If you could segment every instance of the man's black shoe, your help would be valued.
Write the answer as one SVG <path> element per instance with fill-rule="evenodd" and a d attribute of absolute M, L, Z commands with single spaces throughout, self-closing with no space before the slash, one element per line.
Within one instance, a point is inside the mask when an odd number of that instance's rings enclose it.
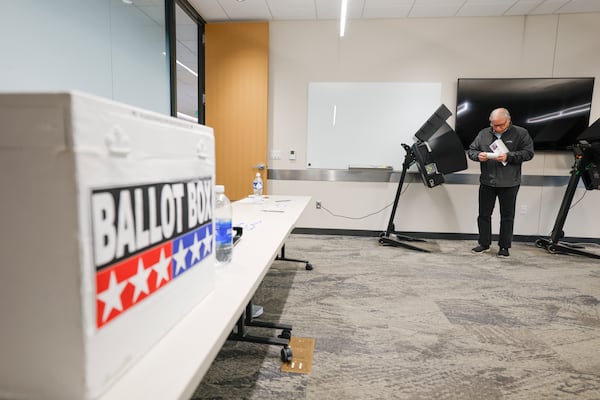
<path fill-rule="evenodd" d="M 503 248 L 501 247 L 498 252 L 497 256 L 500 257 L 509 257 L 509 252 L 508 248 Z"/>
<path fill-rule="evenodd" d="M 471 250 L 474 253 L 480 254 L 481 253 L 487 252 L 491 249 L 490 248 L 488 245 L 487 247 L 485 246 L 479 245 L 477 246 Z"/>

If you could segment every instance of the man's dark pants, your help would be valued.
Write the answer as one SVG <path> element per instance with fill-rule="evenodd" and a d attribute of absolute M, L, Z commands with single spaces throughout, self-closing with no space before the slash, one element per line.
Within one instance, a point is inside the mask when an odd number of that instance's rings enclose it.
<path fill-rule="evenodd" d="M 479 190 L 479 215 L 477 220 L 479 232 L 479 244 L 486 247 L 491 246 L 492 236 L 491 217 L 495 204 L 496 198 L 498 198 L 500 209 L 500 216 L 499 247 L 510 248 L 512 242 L 516 201 L 519 186 L 507 187 L 493 187 L 485 185 L 480 185 Z"/>

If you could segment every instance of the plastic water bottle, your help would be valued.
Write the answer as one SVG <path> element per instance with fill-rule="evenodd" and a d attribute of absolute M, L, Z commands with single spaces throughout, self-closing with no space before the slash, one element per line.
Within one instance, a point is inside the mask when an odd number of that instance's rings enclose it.
<path fill-rule="evenodd" d="M 263 186 L 263 181 L 259 172 L 257 172 L 253 182 L 253 193 L 254 201 L 257 202 L 261 202 L 262 200 Z"/>
<path fill-rule="evenodd" d="M 215 185 L 215 233 L 216 239 L 215 252 L 216 259 L 218 264 L 224 264 L 230 262 L 232 258 L 233 248 L 232 208 L 231 203 L 225 194 L 223 185 Z"/>

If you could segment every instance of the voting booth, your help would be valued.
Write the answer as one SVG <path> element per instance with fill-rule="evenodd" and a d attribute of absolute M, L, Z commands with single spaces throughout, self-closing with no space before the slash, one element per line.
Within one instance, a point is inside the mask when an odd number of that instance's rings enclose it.
<path fill-rule="evenodd" d="M 2 223 L 0 297 L 0 398 L 93 399 L 99 396 L 128 370 L 197 304 L 213 290 L 215 279 L 213 205 L 213 192 L 215 173 L 213 132 L 210 128 L 81 93 L 71 92 L 36 94 L 0 94 L 0 117 L 2 134 L 0 138 L 0 219 Z"/>

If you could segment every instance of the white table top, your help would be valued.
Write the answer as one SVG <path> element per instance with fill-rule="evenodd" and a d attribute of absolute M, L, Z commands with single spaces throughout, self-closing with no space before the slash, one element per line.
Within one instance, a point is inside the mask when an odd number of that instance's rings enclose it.
<path fill-rule="evenodd" d="M 189 399 L 207 371 L 261 282 L 294 226 L 310 200 L 310 196 L 265 196 L 263 202 L 256 204 L 250 197 L 233 203 L 233 225 L 243 227 L 242 239 L 235 245 L 232 263 L 217 267 L 215 289 L 204 299 L 164 337 L 135 365 L 100 398 L 105 399 L 158 399 L 162 400 L 177 399 Z"/>

